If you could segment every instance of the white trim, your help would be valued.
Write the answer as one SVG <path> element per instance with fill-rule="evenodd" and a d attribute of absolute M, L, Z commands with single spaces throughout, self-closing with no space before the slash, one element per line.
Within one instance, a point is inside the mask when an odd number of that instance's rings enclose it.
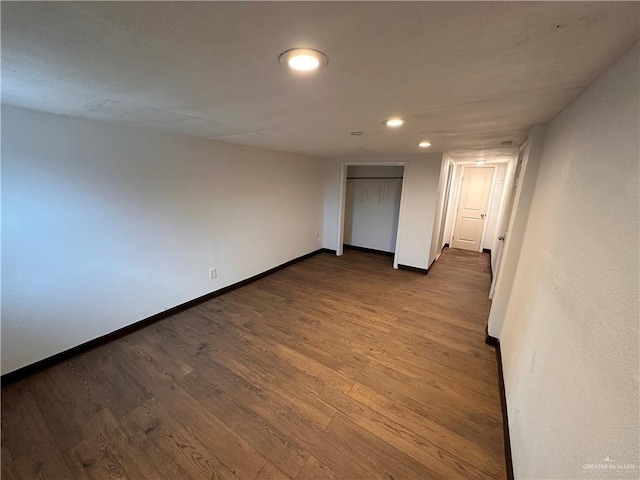
<path fill-rule="evenodd" d="M 490 298 L 493 299 L 502 277 L 501 273 L 504 266 L 504 258 L 509 251 L 511 246 L 512 229 L 515 222 L 516 214 L 528 165 L 531 149 L 529 136 L 520 148 L 519 153 L 524 150 L 521 168 L 517 180 L 515 196 L 511 208 L 511 212 L 504 231 L 506 235 L 502 249 L 500 261 L 496 272 L 494 272 L 494 280 L 490 289 Z M 517 169 L 517 164 L 518 158 L 516 158 L 513 174 L 515 178 L 515 169 Z M 515 187 L 513 178 L 511 188 Z"/>
<path fill-rule="evenodd" d="M 338 212 L 337 240 L 336 247 L 336 256 L 343 256 L 343 250 L 344 224 L 345 213 L 346 191 L 347 163 L 342 163 L 340 167 L 339 199 Z"/>
<path fill-rule="evenodd" d="M 446 241 L 445 235 L 447 220 L 447 216 L 453 201 L 452 193 L 454 180 L 454 175 L 455 165 L 451 158 L 445 153 L 443 156 L 438 188 L 438 200 L 436 214 L 434 217 L 434 222 L 432 238 L 432 246 L 429 253 L 429 262 L 436 261 L 440 256 L 443 246 Z"/>
<path fill-rule="evenodd" d="M 515 171 L 517 168 L 518 157 L 516 157 L 514 162 L 508 165 L 505 175 L 502 197 L 496 224 L 496 234 L 499 236 L 503 236 L 507 227 L 508 219 L 505 220 L 507 204 L 514 188 L 514 179 Z M 498 274 L 496 273 L 499 271 L 505 246 L 503 241 L 498 240 L 496 243 L 499 247 L 495 249 L 492 250 L 492 257 L 495 257 L 496 266 L 495 271 L 492 264 L 492 270 L 494 273 L 491 284 L 489 294 L 489 298 L 492 299 Z M 499 245 L 502 241 L 502 246 Z"/>
<path fill-rule="evenodd" d="M 447 159 L 447 167 L 445 172 L 447 176 L 445 180 L 445 187 L 448 191 L 443 192 L 446 198 L 448 195 L 446 211 L 443 197 L 442 212 L 442 218 L 440 219 L 442 232 L 439 232 L 437 239 L 439 243 L 437 246 L 439 256 L 445 243 L 449 243 L 445 237 L 445 233 L 452 206 L 454 202 L 452 196 L 456 173 L 456 164 L 449 156 Z M 442 240 L 440 242 L 440 236 L 442 236 Z M 450 173 L 450 179 L 449 176 L 449 171 Z"/>
<path fill-rule="evenodd" d="M 518 188 L 515 182 L 515 175 L 519 159 L 520 153 L 524 147 L 521 147 L 518 154 L 507 165 L 507 169 L 505 173 L 503 189 L 501 201 L 499 208 L 497 221 L 496 225 L 497 229 L 497 235 L 501 236 L 506 234 L 510 218 L 506 218 L 507 203 L 510 199 L 513 189 Z M 495 290 L 495 288 L 504 254 L 505 246 L 504 240 L 500 249 L 495 249 L 500 253 L 496 259 L 496 266 L 490 288 L 489 297 L 492 300 Z M 511 216 L 514 212 L 513 209 L 515 202 L 515 195 L 511 207 Z M 497 253 L 492 250 L 492 256 Z M 497 241 L 498 246 L 501 241 Z"/>
<path fill-rule="evenodd" d="M 453 206 L 453 210 L 451 211 L 452 217 L 451 221 L 452 221 L 450 233 L 448 242 L 450 247 L 452 247 L 455 230 L 456 223 L 457 219 L 457 214 L 459 203 L 460 197 L 464 171 L 463 170 L 464 165 L 457 165 L 456 163 L 455 167 L 458 172 L 454 171 L 454 175 L 457 173 L 458 176 L 457 181 L 456 197 Z"/>
<path fill-rule="evenodd" d="M 524 144 L 524 155 L 511 215 L 508 222 L 507 233 L 503 248 L 501 262 L 494 274 L 496 278 L 493 297 L 487 325 L 489 335 L 499 339 L 501 338 L 510 299 L 512 283 L 507 282 L 504 277 L 505 268 L 509 267 L 510 273 L 517 272 L 518 255 L 525 251 L 522 245 L 526 230 L 526 225 L 531 205 L 545 140 L 546 124 L 536 124 L 530 129 L 529 134 Z M 514 230 L 517 221 L 519 229 L 516 234 Z M 521 197 L 526 193 L 525 200 Z"/>
<path fill-rule="evenodd" d="M 346 184 L 347 170 L 349 166 L 403 166 L 403 171 L 400 205 L 397 231 L 393 265 L 394 270 L 398 268 L 398 262 L 403 219 L 406 201 L 405 200 L 405 191 L 406 169 L 408 162 L 348 162 L 341 162 L 340 171 L 340 183 L 338 213 L 336 256 L 343 256 L 344 231 L 344 227 L 346 200 Z"/>
<path fill-rule="evenodd" d="M 399 210 L 398 223 L 394 256 L 393 265 L 393 269 L 398 269 L 399 259 L 399 250 L 401 242 L 402 234 L 402 229 L 401 227 L 403 224 L 404 213 L 406 202 L 404 199 L 405 188 L 406 168 L 406 163 L 403 167 L 403 174 L 401 190 L 400 206 Z"/>

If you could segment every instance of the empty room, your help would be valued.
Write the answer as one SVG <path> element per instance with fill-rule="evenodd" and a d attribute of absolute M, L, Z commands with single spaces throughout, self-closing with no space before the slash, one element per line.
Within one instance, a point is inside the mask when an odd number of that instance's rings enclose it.
<path fill-rule="evenodd" d="M 291 2 L 1 1 L 1 479 L 429 480 L 434 479 L 640 479 L 640 2 Z"/>

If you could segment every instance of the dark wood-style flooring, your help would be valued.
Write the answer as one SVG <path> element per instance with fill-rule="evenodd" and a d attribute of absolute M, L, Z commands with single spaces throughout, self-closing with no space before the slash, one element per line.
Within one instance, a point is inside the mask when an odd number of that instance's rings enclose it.
<path fill-rule="evenodd" d="M 213 479 L 472 479 L 494 479 L 506 477 L 495 350 L 484 343 L 490 277 L 488 255 L 447 249 L 428 274 L 393 270 L 387 257 L 350 250 L 341 258 L 324 253 L 13 384 L 2 390 L 2 479 Z"/>

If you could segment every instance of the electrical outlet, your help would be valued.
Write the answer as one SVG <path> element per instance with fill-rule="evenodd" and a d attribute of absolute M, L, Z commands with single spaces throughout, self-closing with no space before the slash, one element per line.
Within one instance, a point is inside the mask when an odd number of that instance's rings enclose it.
<path fill-rule="evenodd" d="M 214 279 L 217 278 L 217 268 L 211 268 L 209 271 L 209 275 L 210 279 Z"/>

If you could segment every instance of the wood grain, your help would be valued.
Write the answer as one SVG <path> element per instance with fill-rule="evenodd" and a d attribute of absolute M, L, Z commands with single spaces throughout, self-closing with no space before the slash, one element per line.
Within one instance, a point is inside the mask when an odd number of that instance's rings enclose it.
<path fill-rule="evenodd" d="M 495 351 L 484 343 L 484 330 L 490 305 L 487 298 L 490 280 L 488 255 L 446 248 L 428 275 L 391 269 L 387 257 L 348 249 L 342 257 L 323 253 L 166 319 L 2 389 L 2 479 L 104 479 L 109 478 L 158 479 L 298 480 L 407 479 L 506 479 Z"/>

